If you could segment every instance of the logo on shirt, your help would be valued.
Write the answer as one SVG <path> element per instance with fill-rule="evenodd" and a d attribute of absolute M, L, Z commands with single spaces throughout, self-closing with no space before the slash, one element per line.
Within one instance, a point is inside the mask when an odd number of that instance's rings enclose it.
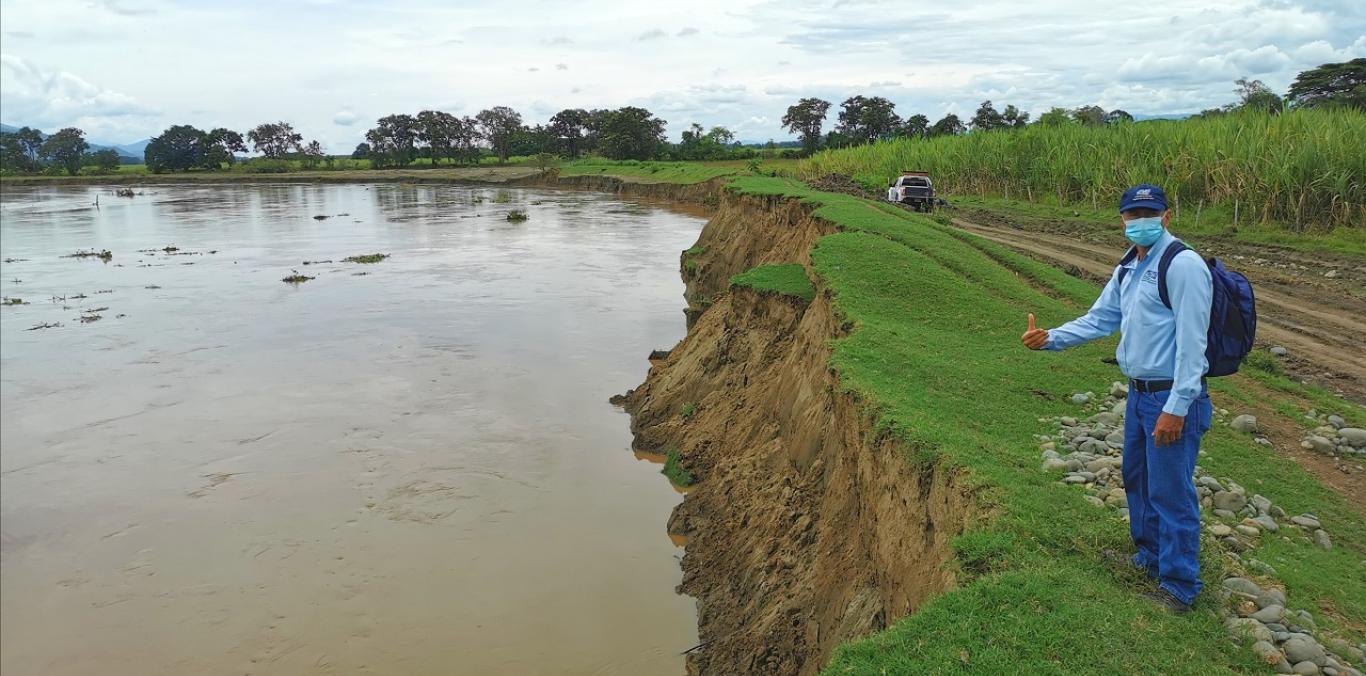
<path fill-rule="evenodd" d="M 1142 277 L 1142 281 L 1146 283 L 1156 284 L 1158 280 L 1158 271 L 1154 270 L 1146 270 Z"/>

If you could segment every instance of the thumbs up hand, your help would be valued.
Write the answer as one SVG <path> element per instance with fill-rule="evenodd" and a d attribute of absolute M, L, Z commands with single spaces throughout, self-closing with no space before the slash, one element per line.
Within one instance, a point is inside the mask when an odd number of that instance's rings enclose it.
<path fill-rule="evenodd" d="M 1046 345 L 1049 339 L 1049 335 L 1048 330 L 1036 328 L 1034 315 L 1031 312 L 1028 316 L 1027 329 L 1021 339 L 1024 346 L 1032 350 L 1040 350 Z"/>

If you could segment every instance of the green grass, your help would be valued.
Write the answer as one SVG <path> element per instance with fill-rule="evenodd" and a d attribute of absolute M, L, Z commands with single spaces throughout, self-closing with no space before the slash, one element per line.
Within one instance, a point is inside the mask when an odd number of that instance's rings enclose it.
<path fill-rule="evenodd" d="M 1291 224 L 1297 231 L 1345 226 L 1359 229 L 1366 220 L 1366 156 L 1361 139 L 1366 138 L 1366 111 L 1305 109 L 1274 116 L 1248 113 L 1174 121 L 1155 121 L 1094 127 L 1076 125 L 1040 126 L 921 140 L 906 139 L 820 153 L 801 165 L 800 176 L 842 173 L 880 191 L 903 169 L 930 171 L 939 189 L 950 196 L 989 195 L 1062 205 L 1113 205 L 1125 188 L 1142 181 L 1162 184 L 1173 204 L 1179 203 L 1184 211 L 1193 211 L 1198 204 L 1232 213 L 1236 201 L 1239 227 L 1257 222 Z"/>
<path fill-rule="evenodd" d="M 627 160 L 617 161 L 591 158 L 562 163 L 559 168 L 559 175 L 563 177 L 574 176 L 597 175 L 632 179 L 639 182 L 660 183 L 694 184 L 737 173 L 737 169 L 726 166 L 715 166 L 710 163 L 696 162 L 662 162 Z"/>
<path fill-rule="evenodd" d="M 768 292 L 797 297 L 809 302 L 815 298 L 815 289 L 801 264 L 773 264 L 758 266 L 731 278 L 730 285 L 748 287 L 760 292 Z"/>
<path fill-rule="evenodd" d="M 342 262 L 356 263 L 361 264 L 372 264 L 380 262 L 388 258 L 389 254 L 374 253 L 373 254 L 359 255 L 352 256 L 342 259 Z"/>
<path fill-rule="evenodd" d="M 1098 390 L 1122 375 L 1100 359 L 1113 354 L 1113 338 L 1060 353 L 1028 352 L 1019 343 L 1027 312 L 1034 312 L 1043 326 L 1055 325 L 1082 313 L 1099 292 L 1095 286 L 919 215 L 843 195 L 816 192 L 792 180 L 745 177 L 730 184 L 738 192 L 796 197 L 816 206 L 814 215 L 834 222 L 841 231 L 820 239 L 812 252 L 813 266 L 841 318 L 855 323 L 853 333 L 834 342 L 832 360 L 844 388 L 857 394 L 874 414 L 878 425 L 900 436 L 910 450 L 907 462 L 965 471 L 960 480 L 990 517 L 953 541 L 959 585 L 877 635 L 841 646 L 827 668 L 827 674 L 938 673 L 1225 673 L 1258 670 L 1253 653 L 1228 641 L 1211 595 L 1203 595 L 1190 615 L 1170 616 L 1138 596 L 1143 581 L 1105 566 L 1098 554 L 1102 548 L 1129 549 L 1127 525 L 1039 471 L 1039 450 L 1031 435 L 1054 433 L 1039 417 L 1079 414 L 1067 397 L 1075 391 Z M 1336 548 L 1326 553 L 1307 543 L 1269 538 L 1254 555 L 1278 568 L 1293 607 L 1312 609 L 1319 624 L 1361 641 L 1345 628 L 1366 626 L 1366 580 L 1360 560 L 1366 555 L 1366 524 L 1345 500 L 1287 459 L 1221 426 L 1207 434 L 1202 466 L 1265 495 L 1292 513 L 1314 511 L 1333 535 Z M 1217 585 L 1225 567 L 1213 547 L 1203 548 L 1205 584 Z M 1215 402 L 1222 405 L 1224 388 L 1237 389 L 1236 381 L 1218 382 Z M 1360 419 L 1360 410 L 1339 400 L 1339 406 Z M 1333 607 L 1339 619 L 1319 609 Z"/>
<path fill-rule="evenodd" d="M 681 417 L 686 420 L 691 418 L 696 413 L 696 403 L 690 402 L 684 405 L 680 413 Z"/>
<path fill-rule="evenodd" d="M 681 466 L 681 454 L 677 449 L 668 451 L 664 466 L 661 471 L 670 481 L 674 485 L 680 487 L 686 487 L 691 485 L 695 480 L 688 471 Z"/>

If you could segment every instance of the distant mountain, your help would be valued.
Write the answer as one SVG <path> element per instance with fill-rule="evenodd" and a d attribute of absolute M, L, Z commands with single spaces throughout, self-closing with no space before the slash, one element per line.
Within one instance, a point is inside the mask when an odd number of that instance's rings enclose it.
<path fill-rule="evenodd" d="M 100 143 L 87 139 L 90 153 L 108 149 L 116 150 L 124 164 L 143 162 L 145 148 L 151 139 L 145 139 L 125 144 L 118 144 Z M 0 132 L 7 133 L 13 133 L 18 131 L 20 127 L 0 123 Z M 49 135 L 40 131 L 45 139 Z"/>

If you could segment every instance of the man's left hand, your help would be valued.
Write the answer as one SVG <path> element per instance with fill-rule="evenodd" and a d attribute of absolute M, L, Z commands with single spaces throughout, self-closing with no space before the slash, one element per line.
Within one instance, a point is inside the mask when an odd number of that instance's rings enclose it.
<path fill-rule="evenodd" d="M 1156 445 L 1161 446 L 1171 445 L 1180 439 L 1184 424 L 1184 417 L 1162 412 L 1159 417 L 1154 428 L 1153 435 Z"/>

